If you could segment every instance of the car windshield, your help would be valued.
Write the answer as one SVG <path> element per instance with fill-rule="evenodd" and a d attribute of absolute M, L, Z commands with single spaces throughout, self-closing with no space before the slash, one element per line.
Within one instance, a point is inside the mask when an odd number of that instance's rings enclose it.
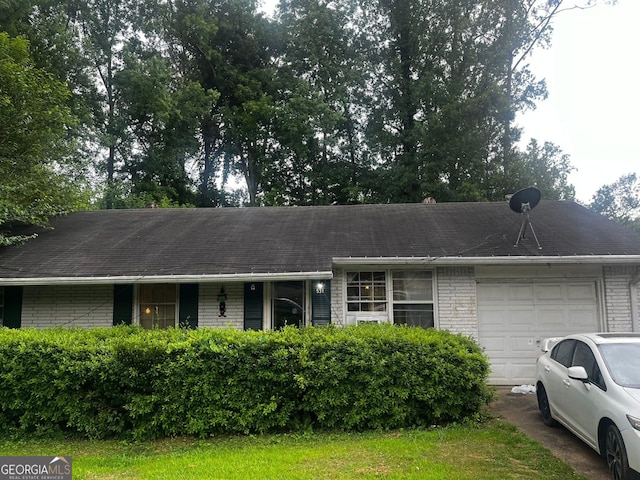
<path fill-rule="evenodd" d="M 624 387 L 640 388 L 640 344 L 630 344 L 608 344 L 600 345 L 599 348 L 612 379 L 618 384 Z"/>

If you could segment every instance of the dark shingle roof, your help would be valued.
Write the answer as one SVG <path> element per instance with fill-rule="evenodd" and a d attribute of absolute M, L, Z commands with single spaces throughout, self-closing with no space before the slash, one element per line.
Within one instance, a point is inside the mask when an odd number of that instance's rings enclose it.
<path fill-rule="evenodd" d="M 506 202 L 372 205 L 256 208 L 112 210 L 77 212 L 52 220 L 53 229 L 44 231 L 24 245 L 0 248 L 0 279 L 27 278 L 183 275 L 189 276 L 331 271 L 333 257 L 462 257 L 468 259 L 491 258 L 598 256 L 640 255 L 640 234 L 630 231 L 572 202 L 543 201 L 531 213 L 531 221 L 543 249 L 539 251 L 529 228 L 518 247 L 514 247 L 523 218 L 512 212 Z"/>

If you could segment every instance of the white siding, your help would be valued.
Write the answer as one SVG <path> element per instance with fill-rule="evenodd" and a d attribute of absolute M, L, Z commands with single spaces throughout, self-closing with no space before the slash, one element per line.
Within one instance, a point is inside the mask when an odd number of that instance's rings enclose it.
<path fill-rule="evenodd" d="M 22 321 L 22 327 L 45 328 L 56 326 L 71 327 L 83 327 L 87 328 L 112 326 L 113 320 L 113 285 L 66 285 L 64 286 L 25 286 L 23 292 Z"/>

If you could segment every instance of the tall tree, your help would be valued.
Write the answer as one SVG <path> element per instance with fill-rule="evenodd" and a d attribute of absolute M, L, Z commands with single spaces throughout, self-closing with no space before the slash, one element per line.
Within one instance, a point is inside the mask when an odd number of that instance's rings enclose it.
<path fill-rule="evenodd" d="M 250 204 L 257 204 L 257 196 L 269 141 L 272 98 L 269 91 L 273 75 L 274 36 L 270 29 L 270 22 L 257 12 L 257 3 L 252 0 L 226 0 L 221 2 L 210 0 L 177 0 L 168 2 L 166 16 L 167 42 L 173 62 L 178 72 L 191 81 L 199 83 L 205 91 L 216 91 L 219 95 L 218 101 L 207 114 L 201 117 L 200 126 L 203 145 L 199 206 L 219 205 L 220 200 L 216 184 L 216 172 L 239 172 L 246 180 Z"/>
<path fill-rule="evenodd" d="M 592 199 L 589 208 L 594 211 L 605 216 L 610 219 L 636 230 L 640 232 L 640 181 L 635 173 L 632 173 L 621 176 L 618 180 L 611 184 L 604 185 L 597 190 Z"/>
<path fill-rule="evenodd" d="M 369 55 L 374 75 L 371 86 L 375 94 L 375 102 L 371 109 L 368 142 L 381 163 L 379 183 L 385 186 L 376 198 L 380 201 L 417 201 L 426 196 L 434 196 L 442 200 L 487 198 L 481 181 L 487 177 L 487 167 L 496 155 L 499 119 L 507 105 L 504 92 L 499 83 L 501 61 L 496 29 L 500 19 L 493 5 L 473 0 L 455 0 L 444 2 L 432 0 L 372 0 L 363 2 L 360 30 L 370 32 Z"/>
<path fill-rule="evenodd" d="M 120 113 L 115 82 L 116 75 L 123 67 L 123 50 L 128 43 L 134 40 L 138 33 L 132 23 L 134 4 L 133 0 L 87 0 L 78 4 L 77 9 L 71 12 L 71 19 L 78 30 L 84 55 L 93 69 L 89 73 L 94 82 L 96 95 L 96 101 L 92 103 L 94 124 L 99 145 L 106 151 L 104 164 L 101 169 L 106 175 L 105 203 L 107 208 L 113 208 L 113 192 L 115 185 L 117 168 L 127 155 L 126 151 L 120 150 L 124 136 L 125 122 Z"/>
<path fill-rule="evenodd" d="M 305 0 L 284 0 L 279 3 L 279 26 L 286 34 L 285 47 L 279 60 L 278 79 L 280 83 L 275 134 L 279 147 L 274 153 L 278 166 L 277 175 L 271 177 L 271 191 L 282 192 L 279 202 L 305 204 L 334 203 L 351 203 L 362 200 L 360 178 L 366 165 L 367 153 L 364 147 L 364 108 L 367 98 L 364 56 L 359 44 L 362 39 L 352 19 L 356 11 L 354 2 L 344 2 Z M 279 183 L 285 183 L 282 188 L 273 188 Z"/>
<path fill-rule="evenodd" d="M 568 176 L 574 169 L 571 165 L 567 154 L 563 153 L 559 147 L 549 141 L 541 145 L 535 140 L 531 140 L 523 152 L 518 152 L 512 161 L 508 176 L 503 174 L 501 181 L 500 176 L 496 176 L 497 191 L 511 193 L 526 187 L 535 187 L 539 189 L 544 199 L 572 200 L 575 195 L 575 190 L 568 180 Z"/>
<path fill-rule="evenodd" d="M 229 191 L 228 177 L 238 175 L 245 179 L 250 204 L 299 204 L 418 201 L 429 195 L 443 201 L 500 199 L 520 181 L 541 186 L 548 179 L 558 179 L 547 194 L 570 199 L 566 177 L 571 165 L 555 145 L 533 143 L 523 150 L 518 146 L 519 130 L 512 122 L 517 113 L 533 107 L 545 94 L 545 86 L 530 71 L 526 60 L 534 49 L 548 44 L 553 19 L 563 11 L 612 0 L 474 0 L 280 0 L 279 15 L 272 21 L 259 13 L 257 0 L 25 0 L 0 2 L 0 29 L 24 34 L 31 40 L 34 63 L 67 84 L 72 92 L 66 103 L 81 121 L 66 131 L 77 140 L 76 157 L 92 161 L 105 191 L 103 207 L 134 205 L 142 199 L 170 204 L 225 205 L 238 201 Z"/>
<path fill-rule="evenodd" d="M 76 121 L 67 105 L 67 100 L 70 94 L 65 85 L 43 70 L 35 67 L 29 55 L 28 42 L 20 37 L 11 39 L 7 33 L 0 33 L 0 179 L 0 245 L 8 245 L 25 239 L 11 235 L 10 228 L 16 224 L 45 225 L 51 216 L 76 208 L 81 201 L 78 185 L 74 184 L 68 172 L 68 156 L 72 150 L 67 131 Z"/>
<path fill-rule="evenodd" d="M 122 114 L 126 121 L 126 135 L 130 153 L 124 163 L 123 170 L 127 173 L 131 183 L 133 196 L 144 196 L 148 203 L 159 204 L 165 202 L 179 205 L 196 204 L 189 164 L 199 151 L 200 145 L 197 135 L 198 119 L 209 111 L 216 102 L 218 96 L 213 92 L 205 92 L 199 84 L 183 80 L 173 75 L 167 63 L 156 54 L 144 55 L 126 55 L 124 68 L 117 74 L 114 80 L 122 105 Z"/>

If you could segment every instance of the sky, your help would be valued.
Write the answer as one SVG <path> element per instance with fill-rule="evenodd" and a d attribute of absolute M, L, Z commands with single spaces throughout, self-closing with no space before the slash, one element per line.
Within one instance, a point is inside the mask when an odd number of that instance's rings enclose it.
<path fill-rule="evenodd" d="M 569 183 L 574 185 L 578 202 L 588 204 L 598 189 L 604 185 L 613 183 L 623 175 L 630 173 L 640 173 L 640 124 L 636 117 L 640 115 L 640 78 L 638 62 L 640 58 L 640 0 L 618 0 L 617 6 L 599 5 L 589 9 L 565 11 L 556 17 L 553 24 L 554 30 L 550 49 L 535 51 L 529 61 L 531 71 L 539 78 L 544 78 L 547 84 L 548 98 L 538 103 L 538 108 L 517 117 L 516 122 L 524 130 L 522 137 L 523 145 L 534 137 L 540 144 L 549 140 L 568 154 L 574 170 L 569 177 Z M 263 0 L 265 12 L 274 11 L 276 0 Z M 567 4 L 573 4 L 573 0 L 567 0 Z"/>
<path fill-rule="evenodd" d="M 568 154 L 575 169 L 568 179 L 576 188 L 576 200 L 588 204 L 599 187 L 617 181 L 623 174 L 640 173 L 639 126 L 640 104 L 638 63 L 640 44 L 640 29 L 636 26 L 640 20 L 640 0 L 619 0 L 616 6 L 600 5 L 587 10 L 574 10 L 560 14 L 555 21 L 551 48 L 535 52 L 530 61 L 531 69 L 537 77 L 546 79 L 549 96 L 536 109 L 517 118 L 517 123 L 524 128 L 523 141 L 533 137 L 540 142 L 551 141 Z"/>

